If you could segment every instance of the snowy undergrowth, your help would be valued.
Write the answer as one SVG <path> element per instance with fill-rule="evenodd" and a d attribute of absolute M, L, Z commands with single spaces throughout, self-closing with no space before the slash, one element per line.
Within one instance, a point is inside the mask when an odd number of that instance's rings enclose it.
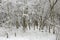
<path fill-rule="evenodd" d="M 27 29 L 25 32 L 21 29 L 23 28 L 15 29 L 17 28 L 10 29 L 6 28 L 6 29 L 1 27 L 0 30 L 0 40 L 55 40 L 56 39 L 55 36 L 56 38 L 55 34 L 49 33 L 44 31 L 42 32 L 37 29 L 35 30 L 32 29 L 30 30 Z M 7 34 L 5 33 L 8 33 L 8 37 L 7 39 Z M 16 37 L 15 35 L 16 32 Z"/>

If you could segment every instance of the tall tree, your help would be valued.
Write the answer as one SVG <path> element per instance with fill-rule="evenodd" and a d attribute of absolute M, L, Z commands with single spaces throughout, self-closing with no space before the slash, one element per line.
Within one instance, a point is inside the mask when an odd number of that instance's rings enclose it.
<path fill-rule="evenodd" d="M 54 25 L 55 21 L 54 19 L 55 17 L 54 8 L 55 6 L 58 1 L 59 0 L 49 0 L 50 6 L 50 16 L 51 20 L 53 23 Z M 53 27 L 53 33 L 55 33 L 54 28 L 56 27 Z"/>

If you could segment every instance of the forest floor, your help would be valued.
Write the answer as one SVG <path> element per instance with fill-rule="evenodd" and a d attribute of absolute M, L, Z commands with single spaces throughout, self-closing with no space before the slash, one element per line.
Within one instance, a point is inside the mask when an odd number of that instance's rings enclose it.
<path fill-rule="evenodd" d="M 0 28 L 0 40 L 56 40 L 56 35 L 51 33 L 49 33 L 45 31 L 44 32 L 42 31 L 37 30 L 39 29 L 33 30 L 34 29 L 28 30 L 24 32 L 21 28 L 16 30 L 14 27 L 12 30 L 7 29 L 3 28 Z M 7 32 L 8 34 L 8 39 L 7 36 L 6 31 Z M 7 31 L 5 30 L 9 30 Z M 15 35 L 15 33 L 16 33 L 16 34 Z"/>

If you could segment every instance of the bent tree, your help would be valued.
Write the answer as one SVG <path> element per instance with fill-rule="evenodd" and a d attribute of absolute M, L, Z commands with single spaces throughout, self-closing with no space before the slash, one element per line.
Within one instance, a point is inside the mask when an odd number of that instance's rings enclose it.
<path fill-rule="evenodd" d="M 55 23 L 55 20 L 54 19 L 55 19 L 55 13 L 54 13 L 54 8 L 56 4 L 58 2 L 58 0 L 49 0 L 49 3 L 50 3 L 50 15 L 49 15 L 50 18 L 52 23 L 53 22 L 53 25 Z M 55 34 L 55 30 L 54 31 L 55 27 L 53 27 L 53 34 Z M 49 27 L 50 28 L 50 27 Z M 50 29 L 49 30 L 50 30 Z"/>

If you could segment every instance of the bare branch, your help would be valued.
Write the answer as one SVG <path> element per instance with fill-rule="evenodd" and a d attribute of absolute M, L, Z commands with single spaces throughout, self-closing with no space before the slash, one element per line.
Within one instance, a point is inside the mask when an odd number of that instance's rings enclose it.
<path fill-rule="evenodd" d="M 51 0 L 49 0 L 51 9 L 52 10 L 56 4 L 58 0 L 56 0 L 53 4 L 52 6 L 51 4 Z"/>
<path fill-rule="evenodd" d="M 58 0 L 56 0 L 54 4 L 53 2 L 53 6 L 51 6 L 51 11 L 53 9 L 56 4 Z"/>

